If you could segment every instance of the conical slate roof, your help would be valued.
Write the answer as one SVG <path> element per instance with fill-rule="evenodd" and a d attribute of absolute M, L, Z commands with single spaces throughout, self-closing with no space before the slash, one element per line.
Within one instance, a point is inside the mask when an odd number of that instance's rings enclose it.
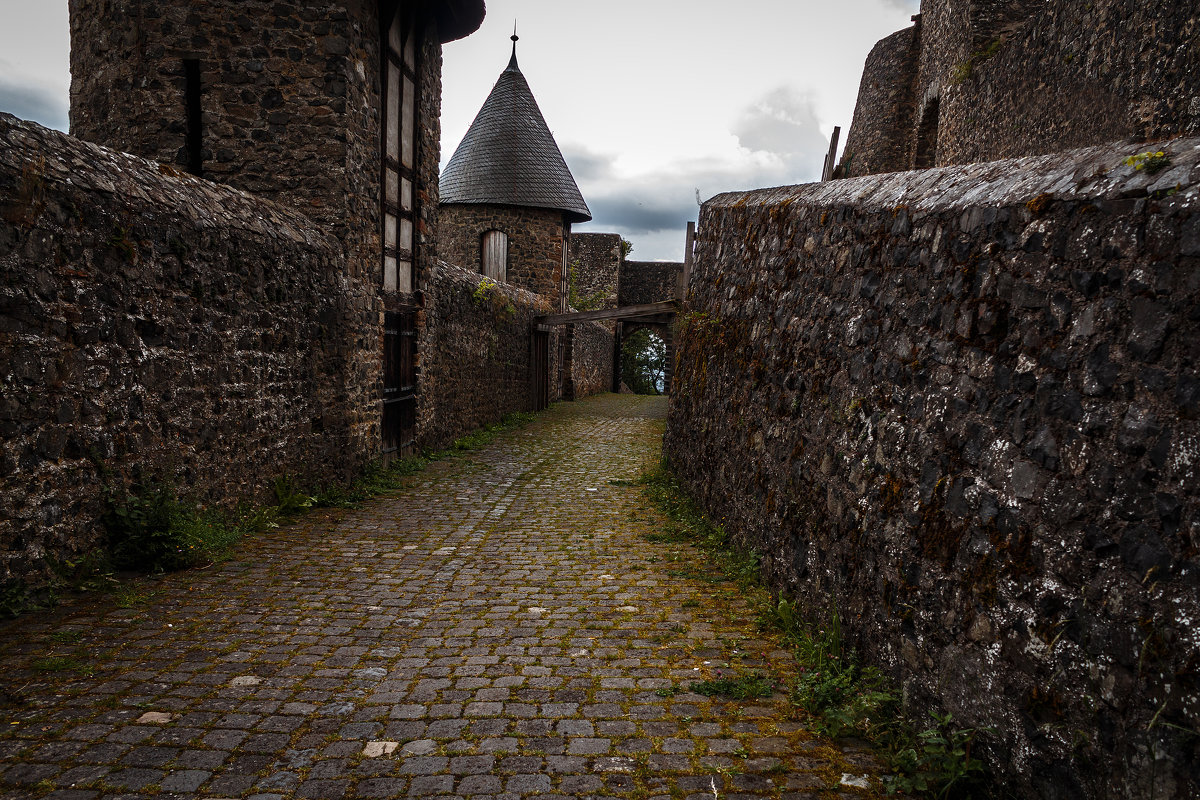
<path fill-rule="evenodd" d="M 514 54 L 448 164 L 440 179 L 440 202 L 444 204 L 496 204 L 562 210 L 574 223 L 591 220 L 590 212 L 543 117 L 527 82 L 517 65 L 514 38 Z"/>

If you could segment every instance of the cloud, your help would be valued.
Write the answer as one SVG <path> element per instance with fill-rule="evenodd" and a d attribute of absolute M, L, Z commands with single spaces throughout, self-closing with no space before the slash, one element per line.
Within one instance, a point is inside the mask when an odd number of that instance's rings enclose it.
<path fill-rule="evenodd" d="M 572 174 L 578 182 L 582 182 L 612 177 L 616 168 L 616 157 L 612 155 L 594 151 L 583 145 L 575 145 L 567 148 L 562 148 L 562 153 Z"/>
<path fill-rule="evenodd" d="M 919 13 L 920 8 L 920 0 L 883 0 L 884 5 L 913 14 Z"/>
<path fill-rule="evenodd" d="M 731 144 L 723 156 L 684 160 L 632 175 L 621 174 L 619 157 L 566 143 L 562 149 L 594 218 L 582 231 L 614 231 L 633 241 L 640 260 L 679 260 L 685 223 L 698 217 L 697 193 L 703 200 L 722 192 L 808 182 L 818 179 L 828 143 L 821 130 L 811 97 L 792 86 L 778 86 L 747 106 L 736 116 L 730 130 Z"/>
<path fill-rule="evenodd" d="M 64 131 L 68 130 L 68 104 L 55 91 L 41 87 L 31 83 L 19 83 L 6 76 L 0 78 L 0 110 L 13 114 L 23 119 L 37 122 L 48 127 Z"/>
<path fill-rule="evenodd" d="M 821 132 L 812 99 L 793 87 L 783 85 L 773 90 L 742 112 L 733 130 L 741 145 L 752 151 L 773 154 L 792 166 L 807 164 L 816 153 L 823 156 L 828 146 Z"/>

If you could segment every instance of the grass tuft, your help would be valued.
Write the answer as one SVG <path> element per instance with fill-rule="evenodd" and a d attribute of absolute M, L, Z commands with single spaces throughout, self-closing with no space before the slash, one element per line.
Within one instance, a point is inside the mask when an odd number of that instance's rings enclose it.
<path fill-rule="evenodd" d="M 919 731 L 903 716 L 898 694 L 879 670 L 861 663 L 855 651 L 844 643 L 838 607 L 805 613 L 786 598 L 773 597 L 761 584 L 758 553 L 739 544 L 723 527 L 711 521 L 663 464 L 637 479 L 643 495 L 666 517 L 665 531 L 652 535 L 654 541 L 688 541 L 707 555 L 712 572 L 692 570 L 670 572 L 675 576 L 712 582 L 733 581 L 739 585 L 750 602 L 758 607 L 760 624 L 777 630 L 796 655 L 799 676 L 788 689 L 792 701 L 812 717 L 814 731 L 835 738 L 854 736 L 871 742 L 894 773 L 884 779 L 889 793 L 944 798 L 995 797 L 998 790 L 989 786 L 984 765 L 971 754 L 977 735 L 987 730 L 954 727 L 950 716 L 934 717 L 935 726 Z M 690 690 L 701 694 L 746 699 L 768 697 L 774 689 L 768 679 L 758 673 L 690 684 Z"/>

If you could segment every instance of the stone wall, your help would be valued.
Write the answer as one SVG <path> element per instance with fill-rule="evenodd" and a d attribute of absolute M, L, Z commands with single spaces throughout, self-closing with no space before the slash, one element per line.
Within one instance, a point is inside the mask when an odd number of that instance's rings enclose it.
<path fill-rule="evenodd" d="M 1071 0 L 1054 0 L 1040 4 L 1026 20 L 1001 38 L 1002 28 L 989 43 L 976 38 L 973 65 L 958 61 L 949 73 L 929 76 L 943 83 L 937 163 L 950 164 L 1043 153 L 1126 138 L 1143 140 L 1181 134 L 1200 135 L 1200 48 L 1195 44 L 1200 26 L 1200 9 L 1192 2 L 1141 3 L 1134 0 L 1103 0 L 1086 4 Z M 996 41 L 994 56 L 984 59 L 978 56 Z"/>
<path fill-rule="evenodd" d="M 878 42 L 869 53 L 864 68 L 853 119 L 844 148 L 839 178 L 906 170 L 911 163 L 911 137 L 914 124 L 914 110 L 913 85 L 920 39 L 915 26 L 900 31 Z"/>
<path fill-rule="evenodd" d="M 497 421 L 510 412 L 534 409 L 531 333 L 535 316 L 553 311 L 546 299 L 505 283 L 485 292 L 480 292 L 481 274 L 442 262 L 437 270 L 432 289 L 438 299 L 435 308 L 428 313 L 429 339 L 422 359 L 423 399 L 434 411 L 422 436 L 426 447 L 441 447 L 470 430 Z M 561 399 L 561 387 L 555 377 L 561 372 L 559 339 L 563 334 L 561 326 L 550 334 L 549 352 L 550 402 Z"/>
<path fill-rule="evenodd" d="M 857 176 L 928 165 L 949 165 L 1052 152 L 1127 138 L 1139 141 L 1200 132 L 1200 47 L 1195 46 L 1200 14 L 1193 2 L 1140 3 L 1133 0 L 978 0 L 968 3 L 945 0 L 923 0 L 918 24 L 879 42 L 866 61 L 856 110 L 842 164 L 842 175 Z M 914 49 L 905 49 L 910 36 Z"/>
<path fill-rule="evenodd" d="M 595 394 L 613 391 L 614 361 L 614 333 L 612 324 L 592 321 L 565 326 L 570 358 L 570 379 L 563 392 L 565 400 L 575 400 Z"/>
<path fill-rule="evenodd" d="M 550 302 L 553 308 L 558 309 L 561 296 L 564 236 L 571 236 L 561 211 L 485 204 L 446 204 L 441 206 L 439 215 L 440 257 L 448 262 L 476 272 L 481 269 L 481 236 L 489 230 L 500 230 L 508 236 L 509 246 L 506 283 L 541 296 Z"/>
<path fill-rule="evenodd" d="M 74 136 L 186 170 L 188 161 L 184 59 L 198 61 L 202 115 L 203 176 L 266 197 L 301 206 L 312 218 L 337 226 L 348 226 L 366 210 L 355 207 L 356 188 L 378 185 L 378 73 L 380 36 L 377 4 L 368 0 L 319 6 L 292 0 L 210 0 L 203 5 L 126 0 L 71 0 L 72 49 L 71 128 Z M 375 165 L 356 179 L 350 168 Z M 372 205 L 377 205 L 374 189 L 362 192 Z"/>
<path fill-rule="evenodd" d="M 776 588 L 799 598 L 815 619 L 836 606 L 849 641 L 900 684 L 913 718 L 927 723 L 926 710 L 952 711 L 956 726 L 996 728 L 981 752 L 1018 796 L 1182 798 L 1200 794 L 1195 733 L 1200 727 L 1200 315 L 1200 139 L 1179 139 L 1146 146 L 1106 146 L 1040 157 L 717 196 L 702 208 L 690 312 L 682 322 L 666 443 L 668 459 L 707 510 L 763 555 L 764 574 Z M 1124 164 L 1124 158 L 1149 147 L 1167 151 L 1171 165 L 1155 175 Z"/>
<path fill-rule="evenodd" d="M 71 0 L 72 133 L 81 138 L 158 161 L 181 171 L 188 167 L 185 59 L 198 62 L 202 113 L 203 176 L 295 207 L 335 236 L 344 248 L 343 273 L 353 295 L 376 294 L 391 311 L 436 301 L 426 295 L 382 293 L 382 244 L 380 234 L 380 3 L 364 0 L 318 8 L 295 0 L 215 0 L 201 6 L 130 0 Z M 414 288 L 419 291 L 430 284 L 438 247 L 436 219 L 440 149 L 441 39 L 431 8 L 423 25 L 418 55 L 417 142 Z M 355 383 L 346 396 L 382 390 L 381 317 L 351 333 L 348 374 Z M 378 430 L 378 411 L 361 418 L 356 436 L 365 437 Z M 418 439 L 436 412 L 421 399 L 418 410 Z"/>
<path fill-rule="evenodd" d="M 617 307 L 619 277 L 624 260 L 621 235 L 613 233 L 576 233 L 572 235 L 568 260 L 572 302 L 570 306 L 579 310 L 608 309 Z"/>
<path fill-rule="evenodd" d="M 302 215 L 290 209 L 135 158 L 0 114 L 0 361 L 4 366 L 0 456 L 0 582 L 22 577 L 37 582 L 49 558 L 71 558 L 102 543 L 97 519 L 103 488 L 140 472 L 165 478 L 206 504 L 261 499 L 275 477 L 287 473 L 311 484 L 346 477 L 379 452 L 378 388 L 360 379 L 356 365 L 379 357 L 380 302 L 359 283 L 344 280 L 345 255 L 339 243 Z"/>
<path fill-rule="evenodd" d="M 653 262 L 625 261 L 621 269 L 619 293 L 619 305 L 624 306 L 660 302 L 673 299 L 677 293 L 678 276 L 683 267 L 682 262 Z"/>

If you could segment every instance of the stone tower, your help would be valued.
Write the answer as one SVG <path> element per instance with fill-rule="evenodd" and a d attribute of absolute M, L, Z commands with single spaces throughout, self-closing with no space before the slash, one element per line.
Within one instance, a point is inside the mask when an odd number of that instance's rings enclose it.
<path fill-rule="evenodd" d="M 351 269 L 381 270 L 383 154 L 380 149 L 387 117 L 384 100 L 391 61 L 402 113 L 418 121 L 408 177 L 432 201 L 412 210 L 417 234 L 431 229 L 435 213 L 441 43 L 472 33 L 483 19 L 483 0 L 353 0 L 338 3 L 291 0 L 71 0 L 71 130 L 78 137 L 295 206 L 337 235 L 347 245 Z"/>
<path fill-rule="evenodd" d="M 381 456 L 410 452 L 434 411 L 420 407 L 422 356 L 429 338 L 424 316 L 436 253 L 437 177 L 440 149 L 441 44 L 474 32 L 484 17 L 484 0 L 347 0 L 338 3 L 283 0 L 70 0 L 72 88 L 71 123 L 75 136 L 160 162 L 165 173 L 189 173 L 297 208 L 342 246 L 338 305 L 321 319 L 324 341 L 337 357 L 321 384 L 331 394 L 330 407 L 347 410 L 323 428 L 347 431 L 347 441 L 368 441 Z M 276 293 L 290 290 L 286 283 L 269 288 Z"/>
<path fill-rule="evenodd" d="M 475 269 L 498 281 L 513 284 L 547 298 L 555 309 L 566 310 L 568 273 L 566 263 L 572 223 L 591 220 L 590 212 L 542 115 L 529 86 L 517 63 L 515 33 L 512 56 L 440 178 L 442 258 L 466 268 Z"/>

